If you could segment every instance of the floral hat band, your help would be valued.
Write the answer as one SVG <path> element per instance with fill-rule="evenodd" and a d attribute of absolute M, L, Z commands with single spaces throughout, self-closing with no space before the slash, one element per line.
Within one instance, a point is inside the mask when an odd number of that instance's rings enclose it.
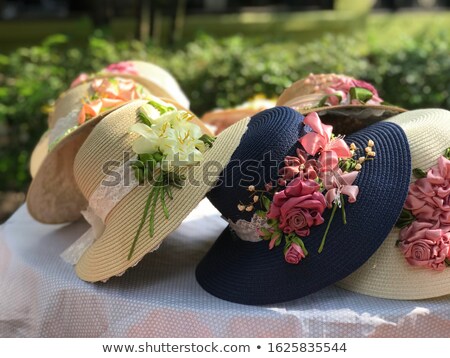
<path fill-rule="evenodd" d="M 189 108 L 190 102 L 180 88 L 177 82 L 169 72 L 158 66 L 149 62 L 137 61 L 124 61 L 111 64 L 94 74 L 82 73 L 71 83 L 71 89 L 85 82 L 96 78 L 111 77 L 119 76 L 133 79 L 149 89 L 155 96 L 169 98 L 178 102 L 184 107 Z"/>
<path fill-rule="evenodd" d="M 206 195 L 230 224 L 197 267 L 196 276 L 200 285 L 213 295 L 234 302 L 248 304 L 269 304 L 299 298 L 338 281 L 356 270 L 375 252 L 395 224 L 407 195 L 410 173 L 410 153 L 405 134 L 399 126 L 391 123 L 378 123 L 348 136 L 343 136 L 333 133 L 333 127 L 322 122 L 319 115 L 313 112 L 304 117 L 288 107 L 276 107 L 259 115 L 269 117 L 267 127 L 260 125 L 261 131 L 267 130 L 266 139 L 262 133 L 251 140 L 242 141 L 232 159 L 247 158 L 240 164 L 240 171 L 229 165 L 221 175 L 223 181 L 234 185 L 219 185 Z M 237 198 L 231 203 L 229 198 Z"/>
<path fill-rule="evenodd" d="M 49 136 L 48 147 L 50 151 L 64 138 L 86 122 L 106 112 L 113 110 L 130 101 L 151 96 L 148 90 L 134 80 L 118 77 L 112 78 L 97 78 L 76 89 L 73 95 L 69 92 L 58 104 L 58 111 L 56 115 L 57 120 L 49 131 Z M 78 92 L 82 92 L 82 97 L 80 103 L 74 108 L 70 106 L 66 106 L 64 102 L 68 101 L 72 101 L 72 97 L 78 97 Z M 70 112 L 63 116 L 61 112 L 73 108 Z"/>

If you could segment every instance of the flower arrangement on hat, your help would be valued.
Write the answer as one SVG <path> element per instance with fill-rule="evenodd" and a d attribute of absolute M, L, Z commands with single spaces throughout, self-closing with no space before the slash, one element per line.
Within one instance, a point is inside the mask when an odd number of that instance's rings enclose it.
<path fill-rule="evenodd" d="M 258 233 L 261 238 L 269 242 L 269 250 L 284 243 L 284 254 L 286 262 L 293 264 L 297 264 L 308 255 L 308 251 L 302 239 L 310 235 L 311 228 L 325 223 L 323 216 L 325 210 L 332 210 L 318 252 L 322 252 L 330 227 L 338 208 L 340 208 L 343 223 L 346 224 L 346 218 L 344 196 L 346 196 L 349 203 L 355 203 L 359 192 L 358 186 L 353 184 L 363 167 L 364 163 L 375 158 L 376 154 L 373 148 L 375 144 L 372 140 L 368 140 L 367 147 L 358 149 L 353 142 L 348 146 L 341 136 L 334 135 L 332 126 L 323 124 L 315 111 L 305 117 L 304 122 L 309 132 L 298 140 L 302 148 L 297 148 L 295 156 L 285 156 L 284 165 L 279 171 L 278 181 L 266 183 L 264 190 L 257 190 L 253 185 L 248 187 L 252 199 L 250 204 L 239 203 L 237 208 L 241 211 L 253 211 L 256 203 L 260 204 L 261 209 L 256 211 L 256 215 L 263 219 L 264 224 L 258 229 Z"/>
<path fill-rule="evenodd" d="M 351 77 L 340 75 L 329 75 L 326 82 L 322 84 L 322 91 L 326 94 L 317 105 L 317 107 L 343 105 L 359 105 L 363 104 L 372 105 L 378 105 L 384 103 L 383 99 L 381 99 L 375 87 L 371 84 L 365 81 L 355 79 Z M 315 76 L 311 74 L 305 81 L 307 83 Z"/>
<path fill-rule="evenodd" d="M 106 67 L 105 71 L 112 73 L 119 74 L 124 74 L 137 75 L 139 74 L 133 62 L 129 61 L 122 61 L 120 62 L 111 64 Z M 82 72 L 71 82 L 70 88 L 75 87 L 81 83 L 87 81 L 95 75 Z"/>
<path fill-rule="evenodd" d="M 91 94 L 82 100 L 82 104 L 81 108 L 77 113 L 76 123 L 72 121 L 71 114 L 69 120 L 63 120 L 55 126 L 56 128 L 51 135 L 51 142 L 48 149 L 51 150 L 65 137 L 87 121 L 96 117 L 105 112 L 118 107 L 128 102 L 136 99 L 148 97 L 148 93 L 144 87 L 135 81 L 131 79 L 116 77 L 118 78 L 98 78 L 91 81 L 90 88 Z"/>
<path fill-rule="evenodd" d="M 132 150 L 138 155 L 138 160 L 133 165 L 136 177 L 141 184 L 146 180 L 153 182 L 153 186 L 149 193 L 139 227 L 131 246 L 128 260 L 132 257 L 138 239 L 147 217 L 149 214 L 149 236 L 154 237 L 154 219 L 157 203 L 160 202 L 165 218 L 169 220 L 169 212 L 166 205 L 166 199 L 173 199 L 172 187 L 182 188 L 185 178 L 184 171 L 189 167 L 200 163 L 203 159 L 203 153 L 212 146 L 215 138 L 203 133 L 200 127 L 191 121 L 195 116 L 185 110 L 177 110 L 175 107 L 161 101 L 151 100 L 146 104 L 140 107 L 139 112 L 141 123 L 137 123 L 130 127 L 130 131 L 140 136 L 133 144 Z"/>
<path fill-rule="evenodd" d="M 413 175 L 417 180 L 410 184 L 408 195 L 400 218 L 397 223 L 397 227 L 401 228 L 399 239 L 396 243 L 410 265 L 423 267 L 438 271 L 442 271 L 450 265 L 450 148 L 447 148 L 444 154 L 439 157 L 436 165 L 425 171 L 419 168 L 413 169 Z"/>

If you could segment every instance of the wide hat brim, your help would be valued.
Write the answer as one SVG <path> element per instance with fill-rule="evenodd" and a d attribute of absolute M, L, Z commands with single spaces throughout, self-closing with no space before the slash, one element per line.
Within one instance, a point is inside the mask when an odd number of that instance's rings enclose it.
<path fill-rule="evenodd" d="M 81 217 L 80 209 L 86 206 L 86 201 L 77 186 L 73 174 L 73 167 L 74 159 L 79 149 L 94 128 L 110 111 L 108 111 L 86 122 L 64 138 L 48 153 L 38 159 L 43 159 L 31 183 L 27 196 L 26 202 L 29 213 L 33 218 L 42 223 L 51 224 L 60 224 L 75 221 Z M 42 148 L 41 153 L 45 150 Z"/>
<path fill-rule="evenodd" d="M 394 225 L 400 213 L 407 194 L 411 169 L 409 149 L 405 134 L 397 125 L 390 123 L 378 123 L 345 138 L 347 143 L 355 143 L 358 148 L 365 148 L 369 139 L 374 140 L 377 155 L 375 160 L 365 163 L 355 183 L 360 189 L 357 201 L 351 205 L 346 202 L 347 225 L 343 224 L 338 214 L 331 225 L 324 250 L 319 255 L 318 250 L 326 225 L 313 227 L 309 236 L 303 239 L 309 252 L 308 256 L 297 265 L 285 263 L 282 244 L 270 251 L 267 242 L 249 242 L 241 240 L 227 227 L 199 264 L 196 270 L 197 281 L 206 291 L 219 298 L 242 304 L 272 304 L 297 299 L 319 290 L 340 280 L 356 270 L 376 251 Z M 327 210 L 324 219 L 328 222 L 331 210 Z"/>
<path fill-rule="evenodd" d="M 408 264 L 400 249 L 395 246 L 396 242 L 399 238 L 399 229 L 394 229 L 388 234 L 387 238 L 374 255 L 361 267 L 355 272 L 336 284 L 348 290 L 372 296 L 393 299 L 411 300 L 432 298 L 446 295 L 450 295 L 450 268 L 440 272 L 425 268 L 412 266 Z M 426 171 L 432 166 L 436 165 L 438 159 L 450 145 L 450 112 L 442 109 L 425 109 L 407 112 L 388 120 L 401 126 L 407 135 L 411 150 L 412 168 L 420 168 Z"/>
<path fill-rule="evenodd" d="M 30 173 L 32 178 L 35 177 L 41 165 L 48 153 L 49 145 L 49 133 L 47 130 L 41 137 L 39 141 L 36 145 L 32 152 L 30 159 Z"/>
<path fill-rule="evenodd" d="M 60 224 L 74 221 L 81 218 L 81 209 L 86 206 L 86 201 L 76 185 L 73 174 L 73 167 L 74 159 L 79 149 L 96 125 L 110 113 L 121 106 L 117 106 L 83 123 L 63 138 L 49 152 L 49 134 L 44 134 L 33 153 L 34 158 L 29 167 L 35 173 L 27 195 L 27 205 L 30 215 L 40 222 L 48 224 Z M 66 116 L 73 110 L 81 106 L 82 100 L 89 94 L 90 82 L 85 82 L 71 89 L 62 95 L 57 101 L 52 118 L 62 118 Z M 188 110 L 171 99 L 164 99 L 180 109 Z M 150 89 L 144 88 L 149 93 Z M 114 77 L 122 77 L 120 74 Z"/>
<path fill-rule="evenodd" d="M 222 168 L 225 167 L 247 128 L 248 119 L 243 119 L 220 134 L 215 141 L 213 146 L 204 153 L 204 158 L 200 164 L 189 168 L 187 184 L 181 189 L 173 188 L 173 200 L 166 199 L 166 203 L 170 217 L 166 220 L 159 200 L 155 212 L 154 225 L 155 229 L 153 237 L 150 237 L 148 229 L 148 218 L 138 239 L 132 258 L 128 259 L 130 249 L 140 223 L 147 198 L 152 187 L 151 182 L 135 187 L 112 209 L 105 219 L 105 231 L 86 251 L 77 263 L 75 270 L 80 278 L 88 282 L 105 281 L 111 277 L 121 275 L 129 268 L 134 266 L 148 253 L 157 249 L 164 239 L 175 230 L 204 197 L 214 184 Z M 106 161 L 124 162 L 124 152 L 132 153 L 132 145 L 138 135 L 129 133 L 129 128 L 139 120 L 138 111 L 145 101 L 140 100 L 132 102 L 107 116 L 94 130 L 81 148 L 75 160 L 74 168 L 77 184 L 87 199 L 94 193 L 106 176 L 101 169 Z M 208 170 L 204 169 L 211 163 L 215 163 Z M 203 125 L 198 120 L 197 125 Z"/>

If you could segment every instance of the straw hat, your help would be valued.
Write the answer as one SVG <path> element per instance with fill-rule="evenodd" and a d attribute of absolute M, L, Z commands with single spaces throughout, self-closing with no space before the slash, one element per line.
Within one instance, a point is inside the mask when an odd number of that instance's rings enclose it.
<path fill-rule="evenodd" d="M 84 214 L 92 226 L 91 232 L 86 234 L 63 255 L 66 260 L 75 264 L 76 273 L 82 279 L 89 282 L 104 281 L 111 277 L 120 275 L 140 261 L 144 255 L 157 249 L 164 238 L 177 228 L 185 217 L 194 209 L 215 183 L 218 175 L 222 169 L 226 165 L 247 129 L 248 119 L 242 120 L 219 135 L 210 148 L 204 151 L 200 164 L 188 167 L 185 173 L 187 180 L 181 189 L 173 187 L 173 199 L 166 198 L 165 202 L 169 218 L 165 217 L 162 203 L 158 198 L 158 194 L 153 195 L 157 180 L 157 173 L 149 183 L 146 179 L 141 185 L 136 181 L 135 172 L 125 170 L 131 166 L 130 156 L 139 140 L 147 138 L 130 132 L 137 124 L 144 126 L 141 122 L 142 111 L 147 102 L 143 100 L 136 100 L 109 114 L 96 126 L 77 154 L 74 163 L 74 177 L 88 206 Z M 149 195 L 156 199 L 154 211 L 150 208 L 147 216 L 142 222 L 143 215 Z M 200 120 L 194 118 L 191 122 L 201 128 L 202 133 L 209 134 L 208 130 Z M 149 227 L 153 211 L 154 233 L 150 236 Z M 105 172 L 105 164 L 114 163 L 114 170 Z M 105 182 L 115 177 L 120 172 L 119 179 L 112 185 Z M 147 130 L 153 133 L 151 128 L 147 126 Z M 131 249 L 135 238 L 135 248 Z M 143 230 L 138 231 L 141 223 Z"/>
<path fill-rule="evenodd" d="M 170 73 L 164 69 L 156 65 L 149 62 L 131 60 L 114 63 L 106 67 L 96 74 L 90 75 L 83 73 L 78 76 L 72 83 L 71 88 L 77 85 L 93 78 L 111 77 L 120 76 L 126 78 L 130 78 L 138 82 L 151 91 L 151 93 L 158 97 L 167 98 L 176 102 L 185 108 L 189 108 L 190 104 L 188 99 L 181 89 L 178 83 Z"/>
<path fill-rule="evenodd" d="M 190 103 L 177 82 L 170 73 L 158 66 L 151 63 L 140 61 L 125 61 L 114 63 L 106 67 L 98 73 L 90 75 L 82 72 L 71 84 L 71 89 L 81 85 L 80 95 L 85 96 L 85 89 L 82 84 L 97 78 L 119 77 L 132 79 L 146 88 L 151 93 L 155 96 L 172 100 L 178 103 L 185 108 L 189 108 Z M 68 108 L 72 109 L 79 105 L 79 97 L 74 94 L 74 90 L 70 90 L 65 92 L 60 96 L 60 100 L 70 94 L 69 98 L 63 103 L 55 104 L 55 110 L 48 116 L 48 126 L 51 130 L 60 119 L 65 116 Z M 32 153 L 30 161 L 30 173 L 33 179 L 48 152 L 49 140 L 47 131 L 42 136 Z"/>
<path fill-rule="evenodd" d="M 431 298 L 450 294 L 450 268 L 445 266 L 445 262 L 441 261 L 435 269 L 431 269 L 428 265 L 420 266 L 413 266 L 407 260 L 401 249 L 395 245 L 400 238 L 400 229 L 395 228 L 389 234 L 383 244 L 371 258 L 358 270 L 337 284 L 341 287 L 356 292 L 372 296 L 393 299 L 403 299 L 407 300 Z M 438 160 L 450 146 L 450 112 L 442 109 L 425 109 L 406 112 L 390 119 L 389 122 L 395 123 L 403 129 L 407 136 L 411 151 L 412 167 L 421 169 L 426 173 L 432 167 L 437 166 Z M 424 252 L 420 252 L 416 258 L 421 265 L 431 261 L 435 263 L 439 261 L 430 251 L 438 248 L 438 244 L 433 244 Z M 441 209 L 437 209 L 433 212 L 433 216 L 438 218 L 440 214 L 450 211 L 448 197 L 449 176 L 447 172 L 447 182 L 441 185 L 443 192 L 447 189 L 446 197 L 440 199 L 443 203 Z M 450 228 L 449 223 L 442 223 L 436 227 L 443 229 L 443 233 L 448 232 Z M 403 229 L 407 239 L 411 232 L 406 231 L 410 225 Z M 415 182 L 416 178 L 412 175 L 411 182 Z M 448 243 L 442 246 L 441 254 L 445 248 Z M 438 196 L 435 203 L 439 203 Z M 450 258 L 449 252 L 446 258 Z M 430 223 L 430 219 L 425 219 Z M 415 223 L 419 222 L 418 218 Z"/>
<path fill-rule="evenodd" d="M 369 125 L 381 120 L 406 111 L 405 109 L 395 106 L 386 104 L 379 96 L 375 87 L 369 83 L 341 74 L 311 74 L 305 78 L 299 80 L 294 83 L 282 93 L 277 102 L 277 106 L 287 106 L 295 109 L 305 115 L 312 112 L 317 112 L 325 123 L 332 124 L 338 133 L 352 133 Z"/>
<path fill-rule="evenodd" d="M 322 125 L 314 113 L 304 118 L 297 112 L 287 107 L 277 107 L 257 114 L 252 120 L 259 122 L 258 129 L 251 139 L 243 140 L 233 155 L 231 163 L 224 170 L 217 186 L 206 195 L 230 225 L 223 232 L 196 268 L 196 280 L 207 292 L 222 299 L 243 304 L 272 304 L 300 298 L 341 280 L 362 265 L 380 246 L 396 222 L 407 194 L 411 169 L 409 147 L 404 133 L 398 125 L 391 123 L 377 123 L 346 137 L 331 137 L 331 127 Z M 330 151 L 335 151 L 339 158 L 345 158 L 344 154 L 357 158 L 357 163 L 349 159 L 339 163 L 345 172 L 335 169 L 325 170 L 329 164 L 333 168 Z M 346 148 L 345 141 L 350 148 L 338 151 L 338 147 Z M 345 208 L 345 215 L 340 212 Z"/>
<path fill-rule="evenodd" d="M 80 210 L 86 203 L 75 183 L 72 169 L 75 156 L 79 148 L 97 123 L 109 113 L 130 100 L 151 97 L 150 91 L 133 80 L 117 76 L 113 78 L 101 78 L 79 84 L 61 95 L 55 105 L 53 117 L 59 120 L 51 122 L 51 127 L 41 139 L 33 154 L 34 161 L 32 167 L 37 169 L 27 195 L 27 204 L 30 214 L 38 221 L 50 224 L 56 224 L 74 221 L 81 217 Z M 87 117 L 86 111 L 91 113 L 92 118 Z M 178 104 L 179 108 L 185 108 Z"/>
<path fill-rule="evenodd" d="M 264 110 L 275 106 L 275 99 L 267 99 L 258 95 L 242 104 L 233 108 L 218 109 L 205 113 L 201 118 L 201 120 L 215 129 L 214 132 L 218 134 L 231 125 L 246 117 L 252 116 Z"/>

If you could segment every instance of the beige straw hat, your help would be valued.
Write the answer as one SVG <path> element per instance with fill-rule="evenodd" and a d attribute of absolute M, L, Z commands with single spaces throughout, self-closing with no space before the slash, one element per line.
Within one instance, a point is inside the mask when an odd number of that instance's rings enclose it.
<path fill-rule="evenodd" d="M 48 116 L 48 125 L 49 129 L 53 128 L 60 119 L 66 115 L 67 108 L 71 109 L 79 105 L 79 98 L 73 93 L 78 90 L 80 95 L 85 97 L 85 90 L 83 84 L 96 78 L 103 78 L 114 77 L 129 78 L 140 84 L 155 96 L 172 100 L 178 103 L 185 108 L 189 108 L 190 103 L 186 96 L 182 91 L 178 83 L 169 72 L 158 66 L 151 63 L 140 61 L 122 61 L 124 62 L 114 63 L 106 67 L 96 74 L 89 75 L 85 73 L 80 74 L 71 84 L 71 90 L 64 92 L 60 97 L 60 101 L 69 94 L 71 95 L 62 103 L 57 104 L 54 111 Z M 33 151 L 30 162 L 30 173 L 33 179 L 48 152 L 49 141 L 48 137 L 49 133 L 45 132 Z M 82 87 L 79 89 L 75 88 Z"/>
<path fill-rule="evenodd" d="M 56 102 L 53 117 L 59 119 L 50 123 L 51 127 L 41 139 L 33 155 L 35 160 L 31 168 L 37 168 L 27 196 L 27 204 L 30 214 L 38 221 L 50 224 L 56 224 L 74 221 L 81 217 L 80 210 L 86 203 L 84 198 L 78 190 L 73 177 L 73 161 L 78 150 L 93 128 L 107 114 L 127 102 L 134 99 L 151 97 L 149 90 L 135 81 L 121 76 L 111 78 L 95 79 L 89 82 L 84 82 L 63 93 Z M 92 119 L 82 113 L 92 111 Z M 178 104 L 178 108 L 185 108 Z"/>
<path fill-rule="evenodd" d="M 418 246 L 408 251 L 409 256 L 413 261 L 414 265 L 407 261 L 406 256 L 396 244 L 400 237 L 400 229 L 394 228 L 375 254 L 361 267 L 357 271 L 338 283 L 340 287 L 356 292 L 376 297 L 411 300 L 431 298 L 450 294 L 450 267 L 439 257 L 446 254 L 450 260 L 450 252 L 445 251 L 450 242 L 449 227 L 442 222 L 432 227 L 444 229 L 438 235 L 447 232 L 448 238 L 441 241 L 440 248 L 438 243 L 430 241 L 424 242 L 415 241 Z M 412 161 L 412 168 L 418 168 L 424 171 L 421 176 L 426 175 L 430 167 L 437 166 L 438 160 L 450 146 L 450 112 L 442 109 L 424 109 L 407 112 L 396 116 L 387 121 L 400 125 L 405 132 L 410 146 Z M 438 195 L 432 201 L 438 203 L 443 201 L 440 210 L 437 205 L 432 217 L 439 217 L 439 210 L 450 211 L 449 191 L 445 197 L 440 199 Z M 401 230 L 412 229 L 411 225 L 417 225 L 421 219 L 417 217 L 413 223 Z M 405 231 L 403 238 L 411 239 L 411 231 Z M 445 182 L 441 187 L 441 196 L 445 194 Z M 450 172 L 447 172 L 447 192 L 449 183 Z M 425 226 L 431 226 L 430 219 L 426 219 Z M 411 183 L 416 182 L 416 177 L 412 176 Z M 414 190 L 411 184 L 409 197 Z M 429 233 L 437 234 L 436 229 Z M 435 269 L 429 268 L 432 263 Z"/>
<path fill-rule="evenodd" d="M 276 103 L 275 99 L 268 99 L 263 96 L 257 95 L 255 97 L 233 108 L 225 108 L 223 109 L 219 108 L 205 113 L 201 118 L 202 121 L 214 128 L 214 132 L 218 134 L 231 125 L 246 117 L 252 116 L 266 109 L 274 107 Z"/>
<path fill-rule="evenodd" d="M 77 85 L 93 78 L 111 77 L 120 76 L 126 78 L 130 78 L 141 84 L 152 92 L 156 97 L 167 98 L 175 101 L 184 107 L 189 109 L 190 103 L 188 99 L 181 89 L 178 83 L 170 73 L 164 69 L 152 63 L 142 61 L 130 60 L 111 64 L 97 73 L 90 75 L 83 73 L 78 76 L 72 83 L 71 87 L 75 87 Z"/>
<path fill-rule="evenodd" d="M 304 78 L 299 80 L 294 83 L 282 93 L 277 102 L 277 106 L 286 106 L 298 110 L 303 116 L 312 112 L 317 112 L 325 123 L 333 125 L 337 133 L 345 133 L 350 134 L 376 122 L 406 111 L 405 109 L 395 106 L 385 104 L 379 96 L 375 87 L 369 83 L 343 74 L 311 74 Z"/>
<path fill-rule="evenodd" d="M 78 276 L 88 282 L 105 281 L 111 277 L 121 275 L 129 268 L 136 265 L 146 254 L 157 249 L 163 240 L 180 225 L 182 221 L 198 204 L 215 183 L 220 173 L 231 157 L 247 128 L 248 119 L 241 120 L 218 136 L 211 147 L 205 150 L 199 165 L 189 166 L 185 173 L 187 178 L 182 188 L 173 187 L 172 195 L 173 199 L 166 198 L 165 203 L 169 215 L 167 219 L 157 193 L 150 198 L 156 198 L 153 220 L 154 233 L 150 236 L 149 229 L 151 214 L 141 222 L 143 215 L 149 195 L 158 187 L 155 183 L 156 179 L 138 184 L 134 172 L 126 170 L 131 164 L 128 154 L 134 154 L 133 149 L 139 138 L 145 138 L 131 132 L 132 125 L 141 125 L 141 110 L 148 101 L 138 100 L 126 105 L 109 114 L 94 129 L 77 154 L 74 163 L 74 176 L 88 206 L 83 215 L 92 224 L 91 234 L 86 233 L 63 256 L 69 262 L 76 264 L 75 269 Z M 195 117 L 191 122 L 199 127 L 203 133 L 209 134 L 207 128 Z M 120 172 L 119 180 L 112 185 L 104 182 L 113 178 Z M 111 164 L 115 169 L 105 173 L 105 163 Z M 137 239 L 134 250 L 131 249 L 134 239 Z M 143 229 L 138 233 L 139 224 L 143 224 Z M 87 235 L 91 237 L 84 243 Z M 79 247 L 83 247 L 80 254 Z"/>

